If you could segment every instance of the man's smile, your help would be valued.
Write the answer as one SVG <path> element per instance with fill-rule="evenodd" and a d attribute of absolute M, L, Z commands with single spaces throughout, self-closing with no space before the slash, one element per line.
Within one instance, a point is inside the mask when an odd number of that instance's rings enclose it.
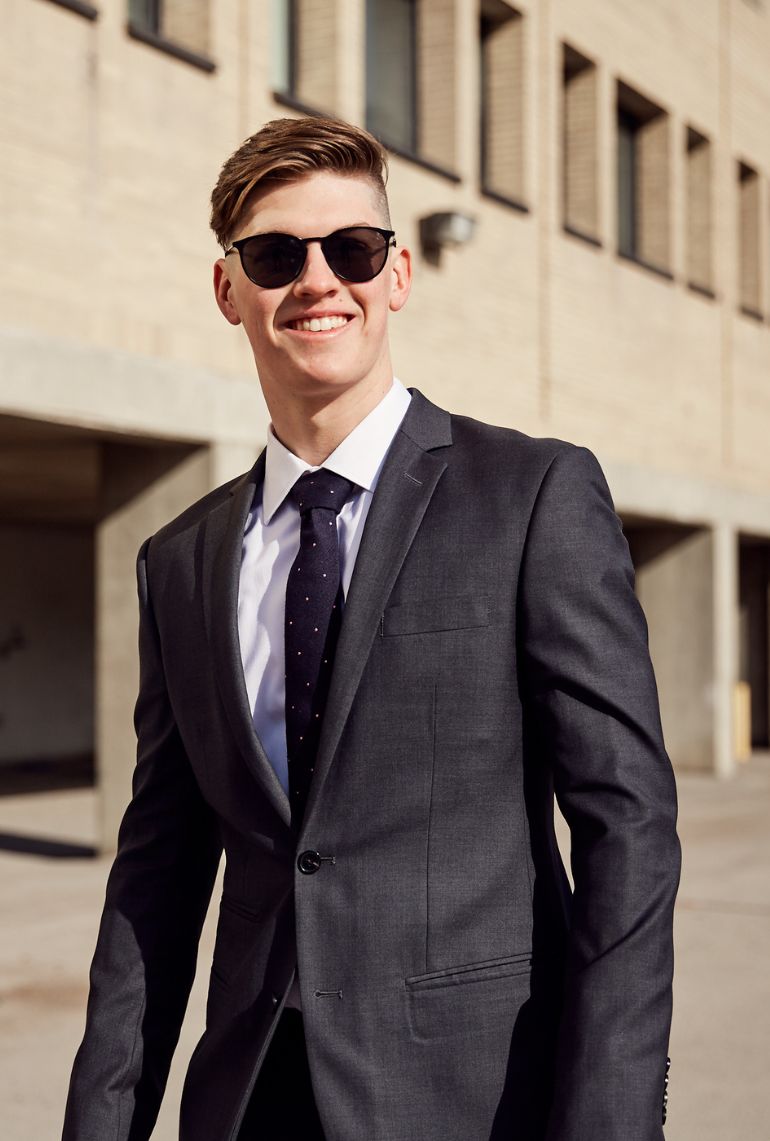
<path fill-rule="evenodd" d="M 291 332 L 317 334 L 322 333 L 326 334 L 334 333 L 348 325 L 353 319 L 352 315 L 339 313 L 310 313 L 287 322 L 285 327 Z"/>

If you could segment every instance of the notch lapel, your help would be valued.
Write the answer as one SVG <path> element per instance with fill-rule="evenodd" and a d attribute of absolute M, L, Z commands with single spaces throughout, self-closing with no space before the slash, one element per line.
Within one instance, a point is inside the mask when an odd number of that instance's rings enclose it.
<path fill-rule="evenodd" d="M 238 591 L 244 530 L 256 491 L 264 481 L 264 451 L 250 472 L 233 485 L 228 499 L 208 519 L 204 550 L 204 612 L 214 660 L 214 670 L 220 695 L 238 747 L 256 780 L 286 825 L 290 827 L 290 809 L 289 802 L 255 730 L 244 677 L 237 623 Z"/>
<path fill-rule="evenodd" d="M 452 443 L 449 414 L 433 405 L 414 389 L 412 402 L 389 451 L 378 482 L 367 519 L 346 602 L 316 761 L 314 779 L 310 789 L 303 825 L 303 830 L 310 822 L 351 708 L 385 605 L 437 485 L 447 465 L 443 459 L 431 454 L 431 449 L 448 446 Z"/>

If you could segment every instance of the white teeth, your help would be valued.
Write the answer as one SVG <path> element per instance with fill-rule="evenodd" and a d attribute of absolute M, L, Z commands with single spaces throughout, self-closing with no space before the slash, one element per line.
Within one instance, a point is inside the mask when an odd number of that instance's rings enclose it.
<path fill-rule="evenodd" d="M 308 331 L 315 332 L 328 330 L 338 328 L 347 323 L 347 318 L 339 315 L 329 317 L 315 318 L 307 320 L 297 320 L 292 323 L 293 327 L 299 331 Z"/>

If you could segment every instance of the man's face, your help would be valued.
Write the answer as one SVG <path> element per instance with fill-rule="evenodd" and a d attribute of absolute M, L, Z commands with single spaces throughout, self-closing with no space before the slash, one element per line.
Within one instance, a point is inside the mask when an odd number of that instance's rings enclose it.
<path fill-rule="evenodd" d="M 327 264 L 319 243 L 310 243 L 300 277 L 287 285 L 271 289 L 257 286 L 245 276 L 236 252 L 216 262 L 214 278 L 218 305 L 231 324 L 243 323 L 268 403 L 296 399 L 326 402 L 350 388 L 386 391 L 392 377 L 387 328 L 389 311 L 399 311 L 408 297 L 411 275 L 409 251 L 391 249 L 384 269 L 374 280 L 356 285 L 336 277 Z M 238 238 L 277 231 L 302 238 L 325 236 L 338 229 L 358 225 L 387 226 L 372 186 L 366 178 L 321 171 L 291 183 L 267 188 L 257 198 L 249 216 L 234 237 Z M 336 328 L 315 331 L 303 330 L 300 323 L 314 318 L 333 317 L 345 319 Z"/>

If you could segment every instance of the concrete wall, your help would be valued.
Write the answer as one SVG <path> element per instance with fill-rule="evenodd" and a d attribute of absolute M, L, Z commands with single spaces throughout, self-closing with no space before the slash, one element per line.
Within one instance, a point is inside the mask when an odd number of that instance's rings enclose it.
<path fill-rule="evenodd" d="M 713 679 L 715 668 L 713 541 L 710 531 L 653 524 L 637 528 L 627 527 L 626 532 L 635 566 L 637 594 L 647 616 L 650 648 L 660 695 L 662 724 L 669 754 L 677 768 L 710 770 L 714 767 L 715 739 Z"/>
<path fill-rule="evenodd" d="M 135 569 L 136 554 L 144 540 L 208 490 L 251 466 L 254 456 L 249 449 L 211 447 L 198 450 L 157 476 L 150 468 L 144 477 L 129 449 L 114 457 L 106 472 L 107 495 L 114 488 L 121 504 L 98 524 L 96 539 L 97 588 L 96 593 L 96 738 L 99 781 L 102 789 L 100 829 L 105 847 L 113 846 L 120 818 L 128 802 L 136 752 L 132 718 L 138 683 L 137 637 L 138 617 Z M 133 494 L 126 496 L 122 489 L 132 485 Z"/>

